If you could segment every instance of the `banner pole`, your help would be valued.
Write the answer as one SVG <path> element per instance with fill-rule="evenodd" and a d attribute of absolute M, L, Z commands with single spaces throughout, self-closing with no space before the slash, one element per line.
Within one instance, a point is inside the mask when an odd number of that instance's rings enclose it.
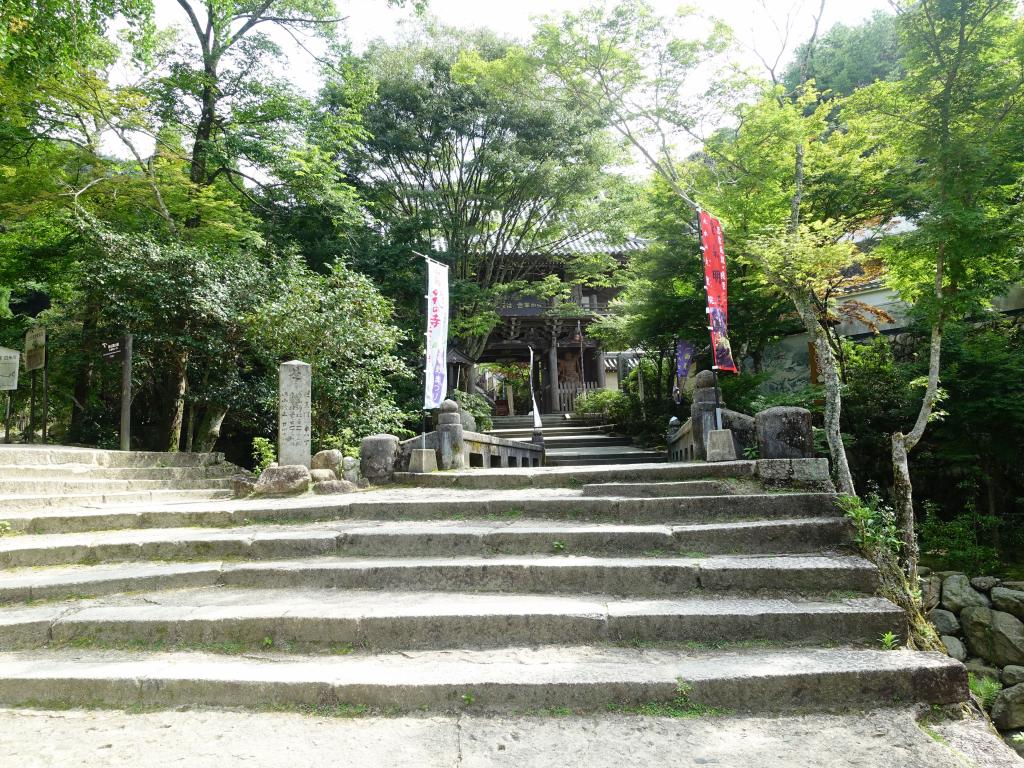
<path fill-rule="evenodd" d="M 42 399 L 42 416 L 41 435 L 42 443 L 46 445 L 48 438 L 48 367 L 49 361 L 48 348 L 49 336 L 44 346 L 44 361 L 42 379 L 43 384 Z"/>
<path fill-rule="evenodd" d="M 10 444 L 10 419 L 12 398 L 10 390 L 6 394 L 5 422 L 4 420 L 5 428 L 5 435 L 4 440 L 5 444 Z"/>
<path fill-rule="evenodd" d="M 35 422 L 35 411 L 36 389 L 37 372 L 34 368 L 32 375 L 30 401 L 29 428 L 26 442 L 30 444 L 34 442 Z"/>

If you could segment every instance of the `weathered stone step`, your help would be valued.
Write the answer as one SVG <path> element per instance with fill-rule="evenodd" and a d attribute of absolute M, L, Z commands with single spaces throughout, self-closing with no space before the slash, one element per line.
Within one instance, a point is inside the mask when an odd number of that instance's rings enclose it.
<path fill-rule="evenodd" d="M 0 445 L 0 466 L 82 464 L 89 464 L 107 467 L 194 467 L 218 464 L 224 461 L 223 453 L 176 453 L 133 451 L 122 451 L 47 445 Z"/>
<path fill-rule="evenodd" d="M 508 496 L 464 495 L 409 497 L 400 502 L 367 494 L 355 497 L 349 505 L 350 513 L 364 518 L 417 517 L 428 518 L 462 516 L 517 516 L 585 519 L 590 518 L 615 519 L 624 522 L 694 522 L 742 519 L 772 519 L 802 517 L 823 517 L 839 515 L 834 494 L 797 492 L 782 494 L 748 494 L 647 498 L 607 497 L 586 497 L 579 495 L 530 495 Z"/>
<path fill-rule="evenodd" d="M 199 489 L 136 491 L 123 491 L 46 495 L 8 495 L 0 497 L 3 519 L 11 523 L 13 530 L 75 530 L 74 528 L 64 529 L 59 526 L 36 528 L 23 526 L 23 521 L 36 519 L 30 515 L 26 517 L 24 513 L 39 510 L 68 510 L 76 508 L 93 508 L 109 505 L 143 504 L 151 502 L 179 502 L 226 499 L 231 498 L 232 494 L 230 490 L 204 487 Z"/>
<path fill-rule="evenodd" d="M 628 483 L 597 483 L 583 486 L 582 495 L 589 497 L 621 497 L 644 498 L 692 496 L 725 495 L 737 494 L 745 491 L 750 492 L 754 485 L 751 481 L 725 480 L 691 480 L 672 482 Z"/>
<path fill-rule="evenodd" d="M 573 449 L 578 448 L 601 447 L 631 446 L 632 442 L 629 437 L 604 434 L 573 434 L 575 435 L 550 436 L 545 434 L 545 448 L 549 451 L 553 449 Z"/>
<path fill-rule="evenodd" d="M 64 480 L 93 479 L 116 480 L 177 480 L 211 478 L 220 479 L 228 477 L 239 472 L 239 468 L 226 462 L 204 466 L 186 467 L 156 466 L 152 467 L 108 467 L 88 464 L 33 465 L 0 466 L 0 480 L 38 480 L 43 479 Z"/>
<path fill-rule="evenodd" d="M 609 434 L 611 426 L 559 426 L 557 427 L 543 427 L 541 431 L 545 438 L 549 437 L 575 435 L 600 435 Z M 488 430 L 488 434 L 508 439 L 529 441 L 533 434 L 532 426 L 525 428 L 501 429 Z"/>
<path fill-rule="evenodd" d="M 622 466 L 551 466 L 513 470 L 503 469 L 473 469 L 424 474 L 397 473 L 396 478 L 399 482 L 418 486 L 468 489 L 565 488 L 600 483 L 639 483 L 731 478 L 759 480 L 773 487 L 832 489 L 827 459 L 760 459 L 711 463 L 700 462 L 680 463 L 657 462 Z"/>
<path fill-rule="evenodd" d="M 885 599 L 868 597 L 827 602 L 791 599 L 718 598 L 714 599 L 626 600 L 573 596 L 319 590 L 260 590 L 209 588 L 56 605 L 0 610 L 0 650 L 69 645 L 95 648 L 229 646 L 295 651 L 327 651 L 354 648 L 380 650 L 499 647 L 513 645 L 620 643 L 702 643 L 757 642 L 809 644 L 875 644 L 887 630 L 901 637 L 905 632 L 905 614 Z"/>
<path fill-rule="evenodd" d="M 113 479 L 102 477 L 86 477 L 44 479 L 22 479 L 0 478 L 0 504 L 13 497 L 65 496 L 132 491 L 169 490 L 226 489 L 230 488 L 230 481 L 226 478 L 132 479 Z"/>
<path fill-rule="evenodd" d="M 508 521 L 523 518 L 537 518 L 612 521 L 635 523 L 695 523 L 719 521 L 839 516 L 832 493 L 759 494 L 632 499 L 621 497 L 583 497 L 581 491 L 566 489 L 527 489 L 480 491 L 410 489 L 406 488 L 329 497 L 308 496 L 282 500 L 255 500 L 120 506 L 103 506 L 96 497 L 89 500 L 93 508 L 6 510 L 3 517 L 14 531 L 32 533 L 62 533 L 135 528 L 243 525 L 249 522 L 320 521 L 347 519 L 413 519 L 426 520 L 478 518 Z M 170 501 L 187 502 L 189 498 L 206 498 L 210 491 L 187 491 L 170 494 Z M 111 502 L 130 494 L 110 494 Z M 215 492 L 222 499 L 227 492 Z"/>
<path fill-rule="evenodd" d="M 758 554 L 819 552 L 848 544 L 852 535 L 847 521 L 837 518 L 803 519 L 688 525 L 579 524 L 536 520 L 518 520 L 511 523 L 490 521 L 349 521 L 332 523 L 254 526 L 227 529 L 159 528 L 81 533 L 13 536 L 0 539 L 0 568 L 142 560 L 251 559 L 275 559 L 333 554 L 345 556 L 425 556 L 565 553 L 569 554 Z"/>
<path fill-rule="evenodd" d="M 396 481 L 423 487 L 474 489 L 498 489 L 529 488 L 548 489 L 568 487 L 581 487 L 587 484 L 610 482 L 663 482 L 693 479 L 740 478 L 756 478 L 756 461 L 738 461 L 713 463 L 649 463 L 625 466 L 583 467 L 561 466 L 556 467 L 524 468 L 516 471 L 496 469 L 460 470 L 426 474 L 396 473 Z"/>
<path fill-rule="evenodd" d="M 602 710 L 615 706 L 677 701 L 684 694 L 684 704 L 758 711 L 847 709 L 892 702 L 955 703 L 968 698 L 964 666 L 944 655 L 849 648 L 762 650 L 706 653 L 583 646 L 449 651 L 413 651 L 391 654 L 315 657 L 273 656 L 273 662 L 249 655 L 242 657 L 188 653 L 155 653 L 96 651 L 31 651 L 0 654 L 0 704 L 42 707 L 95 706 L 128 707 L 226 706 L 259 709 L 344 703 L 398 709 L 534 710 L 550 707 Z"/>
<path fill-rule="evenodd" d="M 570 466 L 575 467 L 600 466 L 619 466 L 633 464 L 646 464 L 664 462 L 668 461 L 663 453 L 643 451 L 629 451 L 624 447 L 620 449 L 608 449 L 607 453 L 600 454 L 588 453 L 586 448 L 574 449 L 556 449 L 546 454 L 545 465 L 552 467 Z M 591 450 L 604 450 L 599 447 Z"/>
<path fill-rule="evenodd" d="M 438 558 L 350 558 L 324 557 L 281 561 L 169 563 L 148 562 L 7 571 L 0 585 L 0 602 L 96 596 L 126 591 L 169 589 L 220 584 L 256 588 L 369 589 L 522 593 L 603 594 L 663 597 L 708 592 L 820 595 L 833 591 L 871 594 L 877 587 L 876 567 L 859 557 L 835 555 L 672 557 L 626 558 L 552 555 Z"/>

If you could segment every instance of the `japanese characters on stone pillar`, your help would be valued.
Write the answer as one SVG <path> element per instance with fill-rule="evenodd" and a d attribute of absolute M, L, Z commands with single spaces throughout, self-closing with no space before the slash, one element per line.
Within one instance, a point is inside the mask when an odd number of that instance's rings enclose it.
<path fill-rule="evenodd" d="M 311 463 L 311 365 L 297 360 L 282 363 L 279 367 L 278 443 L 278 465 L 303 465 L 308 468 Z"/>

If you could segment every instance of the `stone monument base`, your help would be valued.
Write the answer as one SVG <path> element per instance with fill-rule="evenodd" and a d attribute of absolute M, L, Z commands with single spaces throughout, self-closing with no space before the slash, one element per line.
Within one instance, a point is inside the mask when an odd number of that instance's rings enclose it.
<path fill-rule="evenodd" d="M 731 430 L 727 429 L 713 430 L 708 433 L 707 452 L 707 462 L 733 461 L 737 459 L 736 452 Z"/>
<path fill-rule="evenodd" d="M 417 474 L 434 472 L 438 471 L 436 455 L 436 451 L 432 449 L 414 449 L 411 453 L 408 472 Z"/>

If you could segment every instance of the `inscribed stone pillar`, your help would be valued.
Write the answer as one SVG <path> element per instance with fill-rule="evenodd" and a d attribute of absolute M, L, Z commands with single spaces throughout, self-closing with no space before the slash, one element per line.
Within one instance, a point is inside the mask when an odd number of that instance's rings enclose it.
<path fill-rule="evenodd" d="M 557 337 L 552 336 L 551 346 L 548 351 L 548 376 L 549 398 L 549 413 L 560 413 L 558 368 Z"/>
<path fill-rule="evenodd" d="M 284 363 L 279 366 L 278 462 L 281 466 L 290 465 L 302 465 L 309 467 L 311 463 L 311 365 L 296 360 Z"/>
<path fill-rule="evenodd" d="M 605 353 L 601 350 L 596 350 L 594 351 L 596 362 L 596 384 L 599 389 L 605 389 L 607 385 L 606 379 L 605 358 Z"/>

